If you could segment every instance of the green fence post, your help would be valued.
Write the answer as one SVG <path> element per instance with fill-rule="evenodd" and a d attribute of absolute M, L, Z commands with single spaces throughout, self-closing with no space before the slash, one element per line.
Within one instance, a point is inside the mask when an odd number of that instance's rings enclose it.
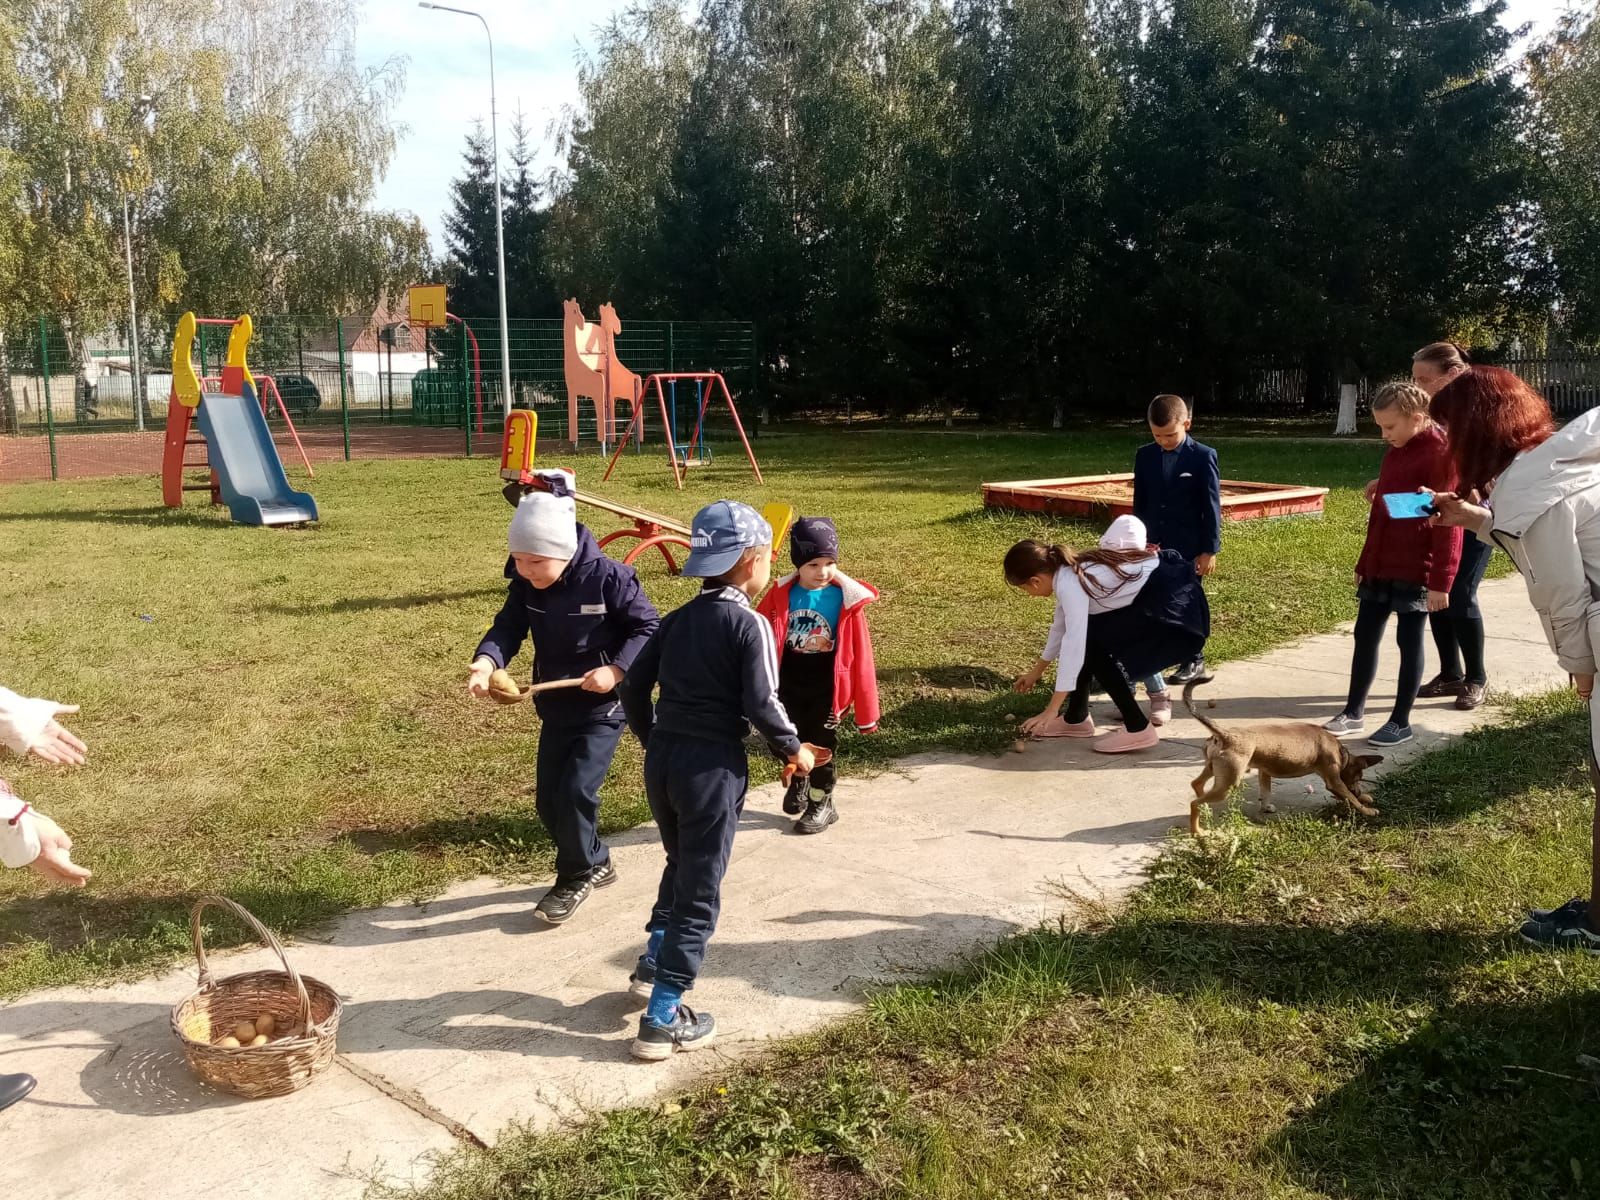
<path fill-rule="evenodd" d="M 46 318 L 41 316 L 39 320 L 42 379 L 42 397 L 45 411 L 52 481 L 59 479 L 56 441 L 53 419 L 53 402 L 50 385 L 48 339 Z"/>
<path fill-rule="evenodd" d="M 342 332 L 342 320 L 336 319 L 336 335 L 343 434 L 343 443 L 344 459 L 348 462 L 351 458 L 349 405 L 345 377 L 345 362 Z"/>
<path fill-rule="evenodd" d="M 462 407 L 464 415 L 466 457 L 471 458 L 473 454 L 474 397 L 469 364 L 470 347 L 467 335 L 467 328 L 464 320 L 460 325 L 460 364 Z"/>

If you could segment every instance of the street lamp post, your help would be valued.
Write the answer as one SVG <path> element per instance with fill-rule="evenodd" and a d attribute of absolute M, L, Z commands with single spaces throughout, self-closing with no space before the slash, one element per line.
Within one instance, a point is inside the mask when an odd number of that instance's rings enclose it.
<path fill-rule="evenodd" d="M 142 432 L 145 428 L 141 354 L 138 337 L 135 282 L 131 239 L 130 196 L 125 188 L 122 200 L 129 313 L 129 333 L 131 344 L 131 387 L 136 430 Z M 140 96 L 133 107 L 142 124 L 148 121 L 153 113 L 153 102 L 149 96 Z M 137 155 L 137 146 L 130 146 L 130 170 Z"/>
<path fill-rule="evenodd" d="M 141 393 L 142 366 L 139 347 L 129 210 L 129 196 L 125 193 L 123 197 L 123 215 L 129 310 L 129 332 L 131 344 L 131 364 L 132 368 L 131 387 L 136 431 L 144 431 L 144 409 Z"/>
<path fill-rule="evenodd" d="M 474 17 L 483 25 L 489 44 L 489 66 L 491 93 L 491 136 L 493 161 L 499 316 L 502 381 L 502 409 L 505 416 L 510 417 L 512 395 L 509 350 L 509 337 L 500 170 L 498 157 L 497 120 L 492 33 L 485 18 L 476 11 L 420 0 L 418 7 Z"/>

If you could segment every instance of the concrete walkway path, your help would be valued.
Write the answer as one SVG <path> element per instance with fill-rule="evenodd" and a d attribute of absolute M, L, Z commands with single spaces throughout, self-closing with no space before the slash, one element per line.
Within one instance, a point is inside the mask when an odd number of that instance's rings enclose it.
<path fill-rule="evenodd" d="M 1128 759 L 1093 755 L 1082 742 L 1045 742 L 996 757 L 922 756 L 867 782 L 845 776 L 840 823 L 818 838 L 792 836 L 772 786 L 752 794 L 725 887 L 722 921 L 694 1002 L 719 1017 L 720 1048 L 657 1066 L 633 1063 L 626 1054 L 640 1008 L 625 992 L 658 876 L 660 853 L 650 826 L 617 839 L 618 884 L 594 896 L 570 926 L 540 927 L 530 915 L 542 888 L 473 880 L 426 904 L 357 911 L 290 948 L 298 969 L 335 985 L 347 1000 L 336 1065 L 310 1088 L 285 1099 L 246 1102 L 212 1092 L 190 1077 L 168 1026 L 169 1007 L 193 988 L 193 964 L 128 986 L 42 991 L 0 1008 L 0 1071 L 28 1070 L 41 1080 L 33 1097 L 0 1117 L 0 1196 L 47 1200 L 164 1200 L 171 1197 L 359 1197 L 368 1178 L 424 1179 L 428 1153 L 475 1140 L 490 1142 L 513 1118 L 546 1125 L 596 1109 L 648 1101 L 772 1037 L 810 1029 L 857 1006 L 868 986 L 911 978 L 1063 911 L 1062 888 L 1113 898 L 1134 885 L 1167 831 L 1184 822 L 1204 731 L 1180 718 L 1158 750 Z M 1226 665 L 1205 693 L 1217 700 L 1216 720 L 1330 717 L 1346 691 L 1350 643 L 1342 632 L 1286 645 L 1259 659 Z M 1504 693 L 1543 690 L 1564 683 L 1518 579 L 1483 587 L 1493 685 Z M 1414 715 L 1419 738 L 1393 757 L 1401 763 L 1495 713 L 1460 714 L 1448 701 L 1423 701 Z M 219 975 L 273 965 L 265 952 L 244 952 L 213 964 Z M 1279 783 L 1279 810 L 1326 802 L 1300 783 Z M 1385 714 L 1396 671 L 1389 649 L 1372 713 Z"/>

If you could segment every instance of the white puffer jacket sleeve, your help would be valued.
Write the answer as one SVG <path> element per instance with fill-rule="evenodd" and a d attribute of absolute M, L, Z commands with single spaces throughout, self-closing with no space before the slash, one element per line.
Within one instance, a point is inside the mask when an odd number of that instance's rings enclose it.
<path fill-rule="evenodd" d="M 7 867 L 23 867 L 32 863 L 40 854 L 40 845 L 31 814 L 23 810 L 27 807 L 0 780 L 0 861 Z"/>
<path fill-rule="evenodd" d="M 1510 556 L 1525 580 L 1529 597 L 1562 668 L 1572 674 L 1596 674 L 1596 639 L 1600 632 L 1600 409 L 1577 418 L 1540 445 L 1516 458 L 1496 481 L 1489 498 L 1491 517 L 1484 532 Z"/>
<path fill-rule="evenodd" d="M 61 707 L 54 701 L 23 697 L 8 689 L 0 686 L 0 742 L 19 754 L 28 752 L 39 740 Z"/>

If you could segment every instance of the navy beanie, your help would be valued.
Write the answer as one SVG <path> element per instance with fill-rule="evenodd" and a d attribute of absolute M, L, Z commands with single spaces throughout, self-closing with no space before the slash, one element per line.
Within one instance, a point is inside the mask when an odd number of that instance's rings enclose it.
<path fill-rule="evenodd" d="M 790 537 L 791 562 L 798 568 L 817 558 L 831 558 L 837 560 L 839 556 L 838 536 L 834 523 L 829 517 L 799 517 L 792 526 Z"/>

